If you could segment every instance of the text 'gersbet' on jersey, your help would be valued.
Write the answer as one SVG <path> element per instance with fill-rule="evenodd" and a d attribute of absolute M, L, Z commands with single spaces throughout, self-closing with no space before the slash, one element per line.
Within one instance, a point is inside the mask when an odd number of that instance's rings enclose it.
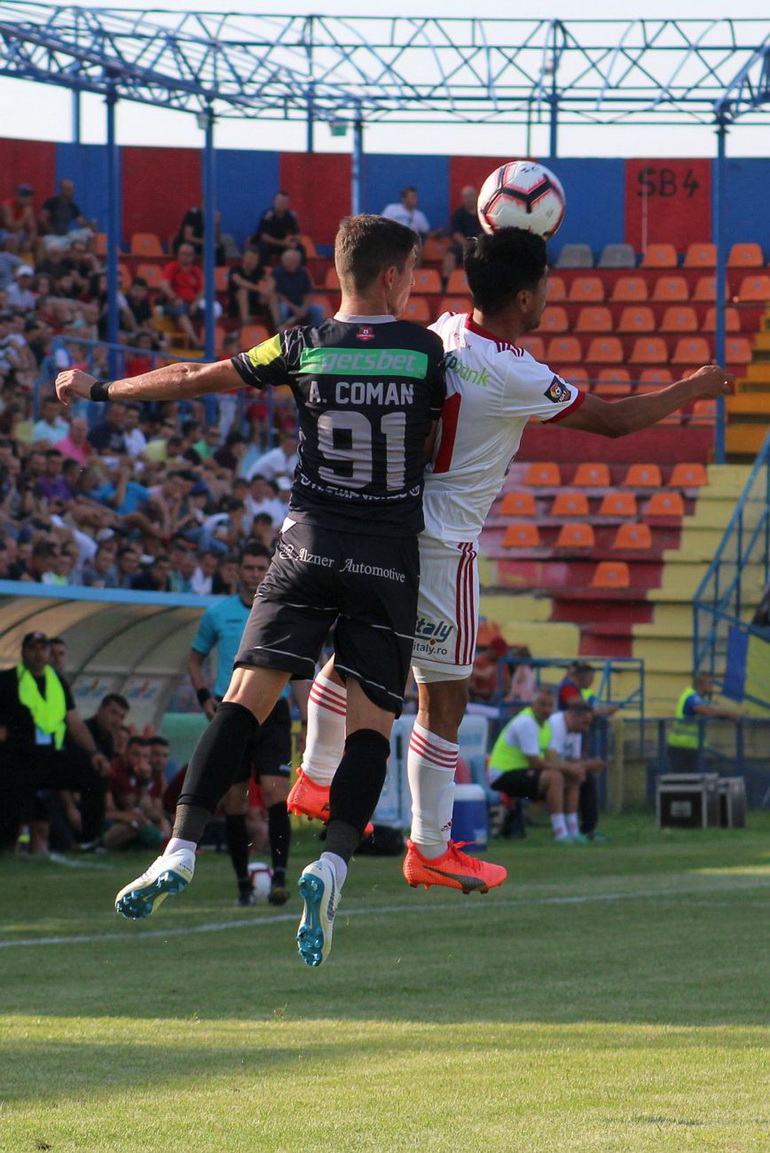
<path fill-rule="evenodd" d="M 422 484 L 425 441 L 433 422 L 438 419 L 445 394 L 443 347 L 437 335 L 410 322 L 380 317 L 328 320 L 318 328 L 294 327 L 233 358 L 232 363 L 246 384 L 256 388 L 289 385 L 297 403 L 299 424 L 298 462 L 288 510 L 291 518 L 341 530 L 390 535 L 418 532 L 422 529 Z"/>

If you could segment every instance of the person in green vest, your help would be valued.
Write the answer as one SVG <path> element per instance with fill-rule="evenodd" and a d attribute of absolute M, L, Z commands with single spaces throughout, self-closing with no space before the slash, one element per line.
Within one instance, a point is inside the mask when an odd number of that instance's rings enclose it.
<path fill-rule="evenodd" d="M 712 704 L 713 676 L 706 672 L 696 672 L 693 676 L 691 685 L 682 692 L 677 702 L 674 720 L 669 729 L 668 738 L 668 758 L 671 771 L 677 773 L 698 773 L 704 771 L 701 754 L 703 744 L 702 735 L 703 719 L 713 718 L 730 720 L 736 722 L 741 719 L 741 712 L 726 707 Z"/>
<path fill-rule="evenodd" d="M 42 789 L 71 789 L 81 795 L 82 849 L 92 848 L 98 843 L 103 827 L 105 799 L 104 776 L 109 773 L 109 761 L 97 750 L 93 736 L 77 712 L 69 685 L 50 664 L 50 641 L 42 631 L 32 631 L 23 636 L 20 663 L 0 673 L 0 850 L 14 848 L 20 826 L 33 815 L 36 795 Z"/>
<path fill-rule="evenodd" d="M 545 800 L 549 812 L 555 842 L 561 844 L 576 844 L 585 841 L 579 831 L 577 813 L 578 792 L 586 773 L 579 763 L 571 764 L 557 757 L 551 749 L 552 737 L 549 720 L 555 709 L 555 694 L 550 688 L 540 685 L 530 706 L 518 713 L 503 730 L 494 745 L 490 756 L 489 781 L 491 788 L 513 798 L 525 798 L 532 801 Z"/>

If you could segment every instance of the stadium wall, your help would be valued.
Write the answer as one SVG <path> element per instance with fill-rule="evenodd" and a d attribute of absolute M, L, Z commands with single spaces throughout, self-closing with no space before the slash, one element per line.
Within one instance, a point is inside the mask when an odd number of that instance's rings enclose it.
<path fill-rule="evenodd" d="M 714 160 L 706 158 L 653 160 L 559 158 L 547 161 L 568 189 L 569 212 L 552 248 L 554 258 L 564 243 L 585 242 L 598 254 L 605 243 L 627 241 L 639 252 L 645 243 L 672 242 L 681 252 L 690 242 L 713 239 Z M 280 186 L 289 192 L 303 228 L 320 245 L 331 245 L 338 219 L 350 209 L 350 155 L 264 152 L 218 149 L 215 162 L 223 229 L 242 243 Z M 164 242 L 176 231 L 184 211 L 201 200 L 201 151 L 193 149 L 126 147 L 120 149 L 123 247 L 138 230 L 156 232 Z M 491 169 L 506 158 L 364 154 L 362 178 L 363 210 L 377 212 L 397 197 L 403 184 L 414 184 L 420 192 L 420 205 L 434 228 L 446 225 L 464 183 L 479 185 Z M 19 182 L 30 182 L 35 189 L 37 207 L 54 191 L 56 182 L 66 175 L 75 181 L 77 199 L 85 214 L 103 226 L 107 218 L 107 166 L 104 146 L 0 139 L 0 200 L 10 196 Z M 770 159 L 742 158 L 727 161 L 726 244 L 754 240 L 770 255 L 770 215 L 766 211 Z"/>

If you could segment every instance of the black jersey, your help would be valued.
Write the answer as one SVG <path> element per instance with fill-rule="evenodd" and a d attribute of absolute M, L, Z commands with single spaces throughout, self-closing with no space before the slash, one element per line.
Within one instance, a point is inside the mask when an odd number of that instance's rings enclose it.
<path fill-rule="evenodd" d="M 319 327 L 295 327 L 233 358 L 232 363 L 246 384 L 258 387 L 289 384 L 297 402 L 300 428 L 298 455 L 289 508 L 291 518 L 342 530 L 391 535 L 419 532 L 422 528 L 423 448 L 432 423 L 438 418 L 445 394 L 442 342 L 431 332 L 410 322 L 360 319 L 354 321 L 328 320 Z"/>

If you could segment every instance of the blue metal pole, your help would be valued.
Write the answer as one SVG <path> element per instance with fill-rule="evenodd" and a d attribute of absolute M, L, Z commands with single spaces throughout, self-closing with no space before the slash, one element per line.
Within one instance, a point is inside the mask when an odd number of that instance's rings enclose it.
<path fill-rule="evenodd" d="M 214 115 L 212 108 L 208 107 L 205 112 L 205 139 L 203 163 L 203 188 L 204 244 L 203 248 L 204 262 L 205 328 L 205 355 L 208 360 L 215 359 L 215 329 L 216 319 L 214 315 L 215 291 L 215 196 L 215 157 L 213 143 Z"/>
<path fill-rule="evenodd" d="M 77 144 L 81 144 L 81 92 L 77 89 L 73 89 L 72 96 L 72 127 L 73 143 Z"/>
<path fill-rule="evenodd" d="M 726 148 L 727 126 L 724 118 L 719 118 L 717 126 L 717 162 L 715 170 L 714 201 L 713 207 L 714 219 L 714 240 L 716 248 L 716 295 L 715 360 L 717 364 L 724 365 L 726 345 L 726 303 L 725 299 L 727 286 L 725 221 L 726 185 Z M 721 464 L 725 463 L 725 434 L 726 412 L 724 397 L 718 397 L 716 408 L 715 451 L 715 463 Z"/>
<path fill-rule="evenodd" d="M 111 378 L 119 376 L 117 347 L 119 338 L 119 315 L 118 304 L 119 278 L 118 267 L 121 238 L 121 209 L 120 160 L 116 137 L 116 110 L 117 98 L 114 87 L 111 85 L 106 98 L 107 114 L 108 194 L 107 243 L 108 341 L 110 345 L 109 358 L 109 373 Z"/>
<path fill-rule="evenodd" d="M 351 211 L 354 216 L 362 211 L 362 180 L 363 158 L 363 120 L 359 109 L 354 120 L 351 183 Z"/>

